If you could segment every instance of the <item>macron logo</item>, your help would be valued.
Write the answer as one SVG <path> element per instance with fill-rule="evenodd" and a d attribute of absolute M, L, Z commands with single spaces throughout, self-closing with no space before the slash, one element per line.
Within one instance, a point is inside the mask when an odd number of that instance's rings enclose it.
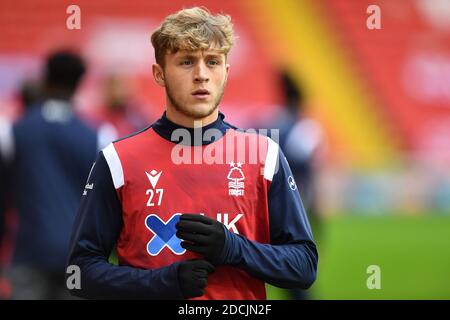
<path fill-rule="evenodd" d="M 85 188 L 83 192 L 83 196 L 87 195 L 87 191 L 90 190 L 92 190 L 94 186 L 94 183 L 89 184 L 88 182 L 85 186 Z"/>
<path fill-rule="evenodd" d="M 149 173 L 145 172 L 153 188 L 155 188 L 158 181 L 162 173 L 162 171 L 159 172 L 159 174 L 156 170 L 153 170 Z"/>
<path fill-rule="evenodd" d="M 91 168 L 87 179 L 87 184 L 86 182 L 85 188 L 82 195 L 84 196 L 87 195 L 87 191 L 93 189 L 94 183 L 89 183 L 89 180 L 92 173 L 93 169 L 95 165 L 95 162 L 94 162 Z"/>

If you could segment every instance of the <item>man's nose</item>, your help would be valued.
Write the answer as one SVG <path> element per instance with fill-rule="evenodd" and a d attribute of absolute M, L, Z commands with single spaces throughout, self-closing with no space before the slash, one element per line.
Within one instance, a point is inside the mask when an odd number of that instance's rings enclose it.
<path fill-rule="evenodd" d="M 201 62 L 197 64 L 195 68 L 194 81 L 197 82 L 208 82 L 209 80 L 209 71 L 207 65 L 203 62 Z"/>

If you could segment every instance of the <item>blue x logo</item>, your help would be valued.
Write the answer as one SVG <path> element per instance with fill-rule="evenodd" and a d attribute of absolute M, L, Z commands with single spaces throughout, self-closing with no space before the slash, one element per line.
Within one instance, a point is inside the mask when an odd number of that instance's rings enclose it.
<path fill-rule="evenodd" d="M 147 251 L 150 255 L 154 256 L 158 255 L 166 245 L 174 254 L 179 255 L 183 254 L 186 250 L 180 246 L 182 240 L 175 236 L 177 231 L 175 225 L 179 221 L 181 214 L 177 213 L 172 216 L 166 223 L 160 219 L 157 215 L 153 214 L 147 216 L 145 220 L 145 224 L 147 228 L 155 234 L 152 238 L 147 245 Z"/>

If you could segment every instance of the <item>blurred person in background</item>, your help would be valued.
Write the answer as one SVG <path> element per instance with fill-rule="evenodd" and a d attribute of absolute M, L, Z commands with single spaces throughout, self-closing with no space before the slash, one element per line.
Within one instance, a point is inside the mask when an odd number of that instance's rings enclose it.
<path fill-rule="evenodd" d="M 22 107 L 22 111 L 25 112 L 29 109 L 41 103 L 43 98 L 42 85 L 39 81 L 35 80 L 27 80 L 22 83 L 19 93 L 19 96 Z"/>
<path fill-rule="evenodd" d="M 145 121 L 136 111 L 136 101 L 133 100 L 133 95 L 130 86 L 130 80 L 127 84 L 124 80 L 123 77 L 117 74 L 112 74 L 106 77 L 103 90 L 104 96 L 103 118 L 112 125 L 113 125 L 117 132 L 117 136 L 120 137 L 130 134 L 145 127 L 147 123 Z"/>
<path fill-rule="evenodd" d="M 74 114 L 72 100 L 78 86 L 86 70 L 85 64 L 79 56 L 68 51 L 58 51 L 49 56 L 46 62 L 43 86 L 43 100 L 36 107 L 26 108 L 23 116 L 13 125 L 3 125 L 3 134 L 0 142 L 3 172 L 2 183 L 4 187 L 1 199 L 7 199 L 6 192 L 9 191 L 13 206 L 18 214 L 19 222 L 11 266 L 8 268 L 7 275 L 12 285 L 12 299 L 57 299 L 67 297 L 64 278 L 65 270 L 65 257 L 67 256 L 69 237 L 83 187 L 90 168 L 96 156 L 98 139 L 96 133 L 85 124 Z M 5 207 L 1 209 L 0 217 L 4 216 Z"/>
<path fill-rule="evenodd" d="M 14 245 L 14 237 L 17 226 L 17 213 L 11 205 L 10 193 L 8 187 L 6 169 L 5 165 L 0 165 L 0 181 L 2 182 L 0 186 L 0 211 L 1 214 L 0 219 L 0 299 L 7 299 L 11 298 L 11 286 L 9 281 L 5 276 L 4 271 L 10 263 L 11 255 Z M 18 100 L 17 117 L 26 111 L 42 102 L 42 86 L 39 80 L 27 79 L 21 84 L 17 94 Z M 7 137 L 10 133 L 11 125 L 15 118 L 14 116 L 7 117 L 2 115 L 0 121 L 0 142 L 3 141 L 7 144 L 7 140 L 12 141 L 12 139 Z M 8 146 L 0 143 L 0 148 L 4 149 L 0 154 L 8 154 Z M 9 162 L 6 158 L 4 163 Z"/>
<path fill-rule="evenodd" d="M 279 143 L 290 165 L 293 174 L 312 228 L 317 238 L 320 233 L 320 216 L 318 210 L 317 200 L 316 179 L 317 156 L 323 143 L 323 132 L 318 122 L 306 115 L 306 110 L 304 93 L 301 87 L 295 83 L 290 74 L 286 71 L 280 71 L 278 80 L 284 102 L 277 116 L 267 127 L 279 130 Z M 293 289 L 289 291 L 293 299 L 304 299 L 308 298 L 307 292 L 301 289 Z"/>
<path fill-rule="evenodd" d="M 121 137 L 123 137 L 139 130 L 146 126 L 145 118 L 137 110 L 137 103 L 133 97 L 134 96 L 129 83 L 133 81 L 125 82 L 124 78 L 119 74 L 110 74 L 105 76 L 102 85 L 102 97 L 103 103 L 98 113 L 90 119 L 98 129 L 100 142 L 99 145 L 104 147 L 111 142 Z"/>

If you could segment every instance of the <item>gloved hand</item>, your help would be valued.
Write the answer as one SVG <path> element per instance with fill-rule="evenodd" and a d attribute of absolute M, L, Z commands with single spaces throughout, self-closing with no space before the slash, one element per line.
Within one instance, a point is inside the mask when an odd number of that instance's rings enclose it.
<path fill-rule="evenodd" d="M 182 247 L 190 251 L 198 253 L 204 256 L 206 260 L 216 265 L 217 260 L 222 253 L 225 241 L 225 233 L 223 224 L 213 219 L 197 214 L 184 214 L 180 216 L 180 220 L 176 225 L 177 231 L 176 236 L 184 241 L 180 243 Z"/>
<path fill-rule="evenodd" d="M 178 279 L 180 288 L 182 292 L 184 298 L 187 299 L 202 296 L 204 293 L 204 289 L 207 285 L 207 279 L 209 274 L 215 270 L 214 266 L 208 262 L 204 260 L 187 260 L 179 262 L 178 271 Z"/>

